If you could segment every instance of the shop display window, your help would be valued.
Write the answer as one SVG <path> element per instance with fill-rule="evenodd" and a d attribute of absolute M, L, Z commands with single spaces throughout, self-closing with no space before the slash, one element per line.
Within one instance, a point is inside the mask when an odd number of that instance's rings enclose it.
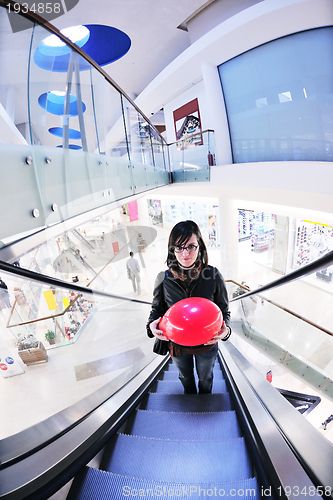
<path fill-rule="evenodd" d="M 220 247 L 219 220 L 219 209 L 218 205 L 203 203 L 187 202 L 179 200 L 161 200 L 163 215 L 163 227 L 170 230 L 179 222 L 185 220 L 193 220 L 198 224 L 207 247 Z M 152 200 L 148 200 L 148 210 L 151 210 L 150 205 Z"/>
<path fill-rule="evenodd" d="M 304 220 L 297 219 L 296 230 L 295 243 L 293 261 L 293 267 L 298 268 L 318 259 L 333 249 L 333 227 L 327 225 Z M 325 282 L 331 282 L 333 274 L 333 266 L 328 267 L 316 272 L 316 278 L 323 280 Z"/>
<path fill-rule="evenodd" d="M 261 252 L 272 247 L 274 243 L 274 214 L 272 214 L 242 209 L 239 209 L 238 214 L 238 234 L 240 242 L 249 239 L 251 240 L 251 249 L 255 252 Z"/>
<path fill-rule="evenodd" d="M 239 209 L 238 214 L 238 227 L 239 241 L 244 241 L 242 240 L 250 239 L 253 233 L 253 224 L 254 212 L 249 210 L 243 210 Z"/>

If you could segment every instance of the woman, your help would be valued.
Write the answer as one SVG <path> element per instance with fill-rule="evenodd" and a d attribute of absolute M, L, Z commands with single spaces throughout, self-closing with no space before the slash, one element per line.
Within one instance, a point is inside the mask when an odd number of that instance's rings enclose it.
<path fill-rule="evenodd" d="M 175 363 L 179 372 L 179 378 L 183 385 L 185 394 L 196 394 L 197 390 L 194 377 L 194 369 L 193 357 L 195 357 L 196 369 L 199 379 L 199 394 L 211 393 L 213 381 L 213 370 L 218 350 L 218 340 L 227 340 L 232 332 L 229 326 L 230 315 L 227 291 L 223 277 L 217 269 L 208 265 L 208 259 L 206 247 L 199 228 L 195 222 L 188 220 L 176 224 L 172 230 L 169 237 L 167 262 L 168 270 L 159 274 L 156 279 L 152 306 L 147 325 L 147 333 L 150 338 L 154 337 L 166 342 Z M 202 297 L 213 301 L 221 310 L 224 320 L 220 330 L 215 337 L 204 345 L 189 347 L 183 347 L 168 341 L 158 326 L 160 319 L 171 306 L 177 302 L 188 297 Z"/>

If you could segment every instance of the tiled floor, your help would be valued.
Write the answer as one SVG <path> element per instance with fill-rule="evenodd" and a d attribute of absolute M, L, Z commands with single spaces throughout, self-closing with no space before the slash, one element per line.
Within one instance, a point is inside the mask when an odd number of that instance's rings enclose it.
<path fill-rule="evenodd" d="M 94 313 L 75 344 L 48 350 L 48 363 L 24 367 L 24 373 L 7 379 L 0 378 L 0 389 L 2 400 L 7 403 L 1 405 L 0 414 L 0 438 L 16 433 L 38 422 L 76 402 L 105 384 L 126 370 L 128 366 L 125 353 L 133 355 L 132 360 L 139 360 L 151 353 L 152 341 L 146 336 L 145 327 L 150 305 L 141 305 L 117 300 L 101 299 Z M 319 287 L 298 281 L 285 287 L 281 287 L 265 295 L 271 299 L 328 328 L 333 324 L 332 320 L 331 293 L 325 292 Z M 136 255 L 141 265 L 142 293 L 139 298 L 146 301 L 150 301 L 155 278 L 158 272 L 165 268 L 166 248 L 169 231 L 157 227 L 158 237 L 142 254 Z M 242 348 L 258 369 L 264 375 L 268 368 L 273 370 L 273 386 L 316 395 L 313 390 L 256 351 L 249 345 L 243 344 Z M 252 288 L 280 277 L 262 263 L 254 262 L 248 243 L 243 241 L 239 244 L 240 260 L 240 281 L 244 280 Z M 333 402 L 323 399 L 320 405 L 307 417 L 320 432 L 333 442 L 333 421 L 324 432 L 322 422 L 333 413 Z M 112 292 L 131 298 L 138 298 L 131 288 L 131 282 L 126 278 L 125 261 L 123 261 L 124 272 L 116 279 Z M 212 247 L 209 251 L 210 264 L 219 266 L 219 250 Z M 10 332 L 2 330 L 1 337 L 16 356 Z M 5 323 L 7 311 L 3 310 L 0 314 L 0 322 Z"/>

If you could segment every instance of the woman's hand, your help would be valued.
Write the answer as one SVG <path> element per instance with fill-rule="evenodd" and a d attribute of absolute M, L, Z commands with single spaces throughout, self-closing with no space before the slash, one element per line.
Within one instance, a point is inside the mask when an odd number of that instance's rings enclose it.
<path fill-rule="evenodd" d="M 149 327 L 153 335 L 161 340 L 168 341 L 167 337 L 164 336 L 163 331 L 159 330 L 158 328 L 158 324 L 161 319 L 161 317 L 160 317 L 149 324 Z"/>
<path fill-rule="evenodd" d="M 224 321 L 223 321 L 221 329 L 218 332 L 212 339 L 204 344 L 204 345 L 208 345 L 215 344 L 220 340 L 227 336 L 229 333 L 229 329 L 226 325 Z"/>

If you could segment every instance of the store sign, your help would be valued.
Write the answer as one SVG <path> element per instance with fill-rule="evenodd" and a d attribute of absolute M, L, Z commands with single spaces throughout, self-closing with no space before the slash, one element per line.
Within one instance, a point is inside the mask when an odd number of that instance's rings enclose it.
<path fill-rule="evenodd" d="M 5 343 L 0 338 L 0 373 L 3 378 L 8 378 L 12 376 L 17 375 L 24 373 L 24 371 L 19 363 L 15 358 L 7 347 Z"/>

